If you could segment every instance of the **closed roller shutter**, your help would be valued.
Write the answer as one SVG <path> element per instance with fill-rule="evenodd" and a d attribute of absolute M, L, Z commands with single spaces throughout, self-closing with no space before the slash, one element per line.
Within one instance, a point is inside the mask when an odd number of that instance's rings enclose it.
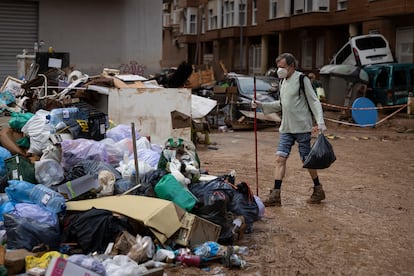
<path fill-rule="evenodd" d="M 10 1 L 0 0 L 0 87 L 8 75 L 15 77 L 17 77 L 17 64 L 16 55 L 21 54 L 23 49 L 27 49 L 29 53 L 33 53 L 34 42 L 38 41 L 38 2 L 30 1 Z"/>

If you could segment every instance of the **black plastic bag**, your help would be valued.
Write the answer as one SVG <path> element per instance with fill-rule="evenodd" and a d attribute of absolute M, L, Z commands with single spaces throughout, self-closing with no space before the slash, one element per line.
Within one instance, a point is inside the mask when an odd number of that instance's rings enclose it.
<path fill-rule="evenodd" d="M 246 182 L 242 182 L 237 185 L 237 188 L 234 193 L 232 199 L 228 205 L 228 210 L 233 213 L 238 215 L 242 215 L 245 219 L 245 221 L 249 229 L 250 229 L 255 221 L 259 220 L 259 210 L 255 200 L 252 192 L 250 188 Z"/>
<path fill-rule="evenodd" d="M 74 242 L 78 244 L 82 250 L 82 253 L 87 254 L 94 252 L 103 253 L 110 242 L 114 242 L 118 234 L 124 230 L 129 231 L 129 225 L 126 217 L 118 216 L 114 215 L 110 210 L 100 209 L 93 207 L 92 208 L 84 212 L 67 217 L 69 221 L 64 223 L 65 226 L 62 232 L 61 239 L 63 243 Z"/>
<path fill-rule="evenodd" d="M 43 245 L 47 246 L 49 250 L 58 250 L 61 241 L 60 237 L 61 233 L 59 224 L 53 225 L 49 225 L 30 218 L 21 217 L 8 213 L 3 214 L 7 238 L 7 249 L 18 249 L 23 248 L 29 251 L 33 251 L 35 247 Z"/>
<path fill-rule="evenodd" d="M 312 148 L 303 165 L 303 168 L 312 169 L 324 169 L 329 167 L 336 159 L 336 157 L 332 146 L 322 132 L 320 133 L 312 147 Z"/>

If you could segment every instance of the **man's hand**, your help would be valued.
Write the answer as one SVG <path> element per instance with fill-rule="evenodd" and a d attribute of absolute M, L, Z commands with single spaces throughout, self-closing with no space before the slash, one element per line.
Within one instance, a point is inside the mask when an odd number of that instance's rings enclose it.
<path fill-rule="evenodd" d="M 251 105 L 252 109 L 255 109 L 259 107 L 260 108 L 262 107 L 262 103 L 261 102 L 256 100 L 252 100 Z"/>
<path fill-rule="evenodd" d="M 318 127 L 317 127 L 319 131 L 323 133 L 324 132 L 328 129 L 326 128 L 325 124 L 318 124 Z"/>

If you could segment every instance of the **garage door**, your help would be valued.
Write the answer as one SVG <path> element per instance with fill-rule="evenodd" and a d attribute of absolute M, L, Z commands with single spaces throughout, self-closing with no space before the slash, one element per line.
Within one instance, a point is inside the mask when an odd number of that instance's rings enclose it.
<path fill-rule="evenodd" d="M 17 77 L 17 66 L 16 55 L 21 54 L 23 49 L 27 49 L 29 53 L 33 53 L 34 42 L 38 41 L 38 2 L 32 1 L 7 1 L 2 0 L 0 3 L 0 87 L 8 75 L 15 77 Z"/>

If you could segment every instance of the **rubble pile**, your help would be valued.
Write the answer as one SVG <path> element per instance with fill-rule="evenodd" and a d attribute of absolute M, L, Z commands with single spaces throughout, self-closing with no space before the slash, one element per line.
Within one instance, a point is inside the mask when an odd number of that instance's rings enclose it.
<path fill-rule="evenodd" d="M 170 137 L 162 144 L 151 143 L 151 137 L 143 135 L 133 126 L 110 121 L 110 116 L 96 106 L 100 96 L 109 93 L 108 88 L 148 88 L 161 87 L 157 82 L 134 75 L 121 75 L 115 70 L 105 68 L 100 76 L 88 76 L 75 70 L 67 74 L 59 69 L 52 69 L 26 82 L 16 80 L 3 86 L 0 92 L 0 106 L 4 121 L 0 131 L 0 190 L 1 194 L 0 233 L 0 275 L 26 274 L 32 275 L 160 275 L 167 267 L 191 266 L 204 267 L 215 261 L 229 268 L 243 268 L 247 265 L 242 256 L 248 253 L 248 248 L 237 246 L 244 233 L 253 231 L 253 223 L 263 215 L 264 206 L 258 197 L 254 196 L 246 182 L 236 183 L 235 172 L 220 176 L 208 175 L 203 169 L 193 142 L 182 138 Z"/>

